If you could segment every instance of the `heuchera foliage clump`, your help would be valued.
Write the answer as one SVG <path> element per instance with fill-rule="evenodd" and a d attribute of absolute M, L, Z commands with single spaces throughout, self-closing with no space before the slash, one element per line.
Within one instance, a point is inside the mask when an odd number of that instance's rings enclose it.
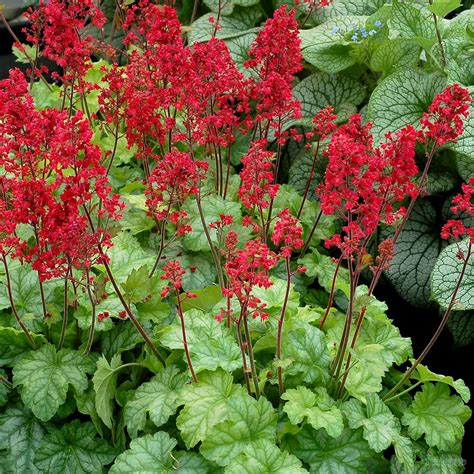
<path fill-rule="evenodd" d="M 181 472 L 369 472 L 375 466 L 382 472 L 435 472 L 442 463 L 459 472 L 463 424 L 470 418 L 469 391 L 464 382 L 433 373 L 422 364 L 472 280 L 473 177 L 452 200 L 451 215 L 442 229 L 442 238 L 458 240 L 457 267 L 439 328 L 421 354 L 413 354 L 411 344 L 386 316 L 387 306 L 373 295 L 375 288 L 396 257 L 397 244 L 429 186 L 432 165 L 465 134 L 471 98 L 468 89 L 457 83 L 444 84 L 418 118 L 384 133 L 380 141 L 374 133 L 378 123 L 336 101 L 309 107 L 297 90 L 309 79 L 303 27 L 324 15 L 331 2 L 323 1 L 279 6 L 261 26 L 243 38 L 228 33 L 228 10 L 245 11 L 241 5 L 204 2 L 214 12 L 195 21 L 211 33 L 196 42 L 182 25 L 175 8 L 145 0 L 117 3 L 111 23 L 93 0 L 53 0 L 28 13 L 27 46 L 17 45 L 18 54 L 30 64 L 26 73 L 14 68 L 0 84 L 0 251 L 3 263 L 0 326 L 0 450 L 10 468 L 20 462 L 19 472 Z M 285 183 L 293 149 L 307 169 L 296 188 Z M 53 60 L 60 68 L 51 75 L 37 58 Z M 315 74 L 322 83 L 341 78 Z M 353 48 L 341 33 L 341 48 Z M 121 31 L 120 43 L 111 41 L 115 31 Z M 339 34 L 340 27 L 332 25 L 332 37 Z M 243 40 L 237 55 L 235 38 Z"/>

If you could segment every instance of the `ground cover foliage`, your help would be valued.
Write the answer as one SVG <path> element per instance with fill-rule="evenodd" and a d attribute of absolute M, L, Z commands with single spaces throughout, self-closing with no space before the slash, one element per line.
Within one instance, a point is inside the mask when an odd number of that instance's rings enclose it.
<path fill-rule="evenodd" d="M 28 45 L 15 44 L 15 55 L 29 70 L 12 69 L 0 86 L 0 280 L 0 472 L 225 473 L 448 473 L 464 471 L 461 449 L 465 423 L 471 417 L 469 387 L 447 374 L 435 374 L 423 362 L 447 325 L 461 345 L 472 342 L 471 314 L 474 309 L 473 218 L 474 116 L 472 112 L 474 11 L 458 1 L 311 0 L 290 5 L 253 0 L 210 0 L 163 5 L 149 1 L 53 1 L 29 12 Z M 440 327 L 419 355 L 387 316 L 387 305 L 373 294 L 383 276 L 409 304 L 440 309 Z M 61 69 L 51 74 L 41 64 L 42 57 L 54 61 Z"/>

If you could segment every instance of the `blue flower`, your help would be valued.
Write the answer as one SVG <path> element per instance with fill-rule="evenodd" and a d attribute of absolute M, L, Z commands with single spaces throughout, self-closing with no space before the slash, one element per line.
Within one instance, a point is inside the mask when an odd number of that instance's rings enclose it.
<path fill-rule="evenodd" d="M 338 26 L 334 26 L 332 29 L 332 34 L 337 34 L 338 30 L 339 32 L 339 28 Z"/>
<path fill-rule="evenodd" d="M 370 36 L 372 36 L 378 32 L 375 30 L 370 30 L 369 33 Z"/>
<path fill-rule="evenodd" d="M 361 31 L 361 34 L 363 38 L 367 38 L 368 36 L 368 35 L 367 31 L 363 28 L 359 31 Z"/>
<path fill-rule="evenodd" d="M 355 42 L 358 41 L 358 36 L 359 35 L 355 34 L 351 37 L 351 40 Z"/>
<path fill-rule="evenodd" d="M 374 22 L 374 24 L 375 26 L 380 28 L 381 27 L 383 26 L 382 22 L 378 20 Z"/>

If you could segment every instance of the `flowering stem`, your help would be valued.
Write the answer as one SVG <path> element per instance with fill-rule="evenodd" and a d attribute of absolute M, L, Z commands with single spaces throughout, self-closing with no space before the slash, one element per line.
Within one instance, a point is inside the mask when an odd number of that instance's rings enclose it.
<path fill-rule="evenodd" d="M 320 330 L 322 330 L 330 311 L 332 307 L 332 304 L 335 291 L 335 285 L 337 278 L 338 273 L 342 263 L 342 255 L 341 255 L 338 260 L 334 274 L 329 297 L 327 308 L 325 313 L 320 323 Z"/>
<path fill-rule="evenodd" d="M 439 28 L 437 16 L 435 13 L 432 13 L 438 43 L 440 48 L 441 60 L 443 68 L 446 68 L 447 64 L 446 57 L 442 40 L 441 34 Z M 431 5 L 433 4 L 433 0 L 429 0 L 429 4 Z"/>
<path fill-rule="evenodd" d="M 444 328 L 446 324 L 456 301 L 456 298 L 466 271 L 468 263 L 472 253 L 472 244 L 470 241 L 469 244 L 467 254 L 464 258 L 463 265 L 455 288 L 448 306 L 438 327 L 435 333 L 420 355 L 395 386 L 382 398 L 384 401 L 388 399 L 399 390 L 425 358 L 436 342 Z"/>
<path fill-rule="evenodd" d="M 161 235 L 160 240 L 160 248 L 156 259 L 152 269 L 149 274 L 149 278 L 152 278 L 159 264 L 164 248 L 165 244 L 164 239 L 165 241 L 165 225 L 166 225 L 165 221 L 163 221 L 160 227 L 160 231 Z"/>
<path fill-rule="evenodd" d="M 309 191 L 314 175 L 320 144 L 320 138 L 318 138 L 318 139 L 315 152 L 313 158 L 312 166 L 303 197 L 301 204 L 296 217 L 297 217 L 299 220 L 302 213 Z"/>
<path fill-rule="evenodd" d="M 322 210 L 320 210 L 314 224 L 306 241 L 302 249 L 300 254 L 300 258 L 302 258 L 307 251 L 309 247 L 312 238 L 317 227 L 322 216 Z"/>
<path fill-rule="evenodd" d="M 9 270 L 5 254 L 2 252 L 2 258 L 5 270 L 6 280 L 6 285 L 8 296 L 10 302 L 11 308 L 15 318 L 28 340 L 34 351 L 37 347 L 35 342 L 21 319 L 19 315 L 16 307 L 11 289 L 11 282 Z"/>
<path fill-rule="evenodd" d="M 257 400 L 260 396 L 260 392 L 257 372 L 256 367 L 250 335 L 248 324 L 248 315 L 246 309 L 243 316 L 244 328 L 245 334 L 247 342 L 247 349 L 249 357 L 250 364 L 253 382 L 254 382 L 255 393 Z"/>
<path fill-rule="evenodd" d="M 242 336 L 242 323 L 243 315 L 242 310 L 236 325 L 237 332 L 237 337 L 242 358 L 243 364 L 243 372 L 245 384 L 249 395 L 251 395 L 251 391 L 249 377 L 249 370 L 247 364 L 244 343 Z"/>
<path fill-rule="evenodd" d="M 436 150 L 436 144 L 433 144 L 430 152 L 427 157 L 427 161 L 420 179 L 418 190 L 411 199 L 400 225 L 395 232 L 393 239 L 394 246 L 403 230 L 417 200 L 421 193 L 421 190 L 425 184 L 430 166 Z M 376 269 L 371 281 L 368 291 L 368 296 L 371 296 L 380 278 L 388 258 L 384 256 Z M 354 349 L 366 311 L 367 307 L 365 305 L 361 310 L 357 320 L 356 329 L 351 344 L 351 348 Z M 347 378 L 347 374 L 344 378 L 342 385 L 343 386 Z M 349 363 L 351 357 L 349 353 L 348 361 Z M 347 363 L 345 367 L 350 367 Z"/>
<path fill-rule="evenodd" d="M 132 323 L 143 338 L 146 344 L 161 363 L 166 367 L 166 362 L 146 333 L 142 326 L 136 318 L 131 310 L 118 286 L 118 285 L 113 275 L 110 267 L 107 261 L 104 259 L 104 264 L 106 271 L 114 290 L 118 297 L 123 307 L 126 312 Z M 102 248 L 100 253 L 105 257 Z"/>
<path fill-rule="evenodd" d="M 89 332 L 88 340 L 86 345 L 85 354 L 86 356 L 90 353 L 92 346 L 95 332 L 96 314 L 96 303 L 93 296 L 90 285 L 90 276 L 88 268 L 86 274 L 87 281 L 86 286 L 89 299 L 91 303 L 91 307 L 92 315 L 91 324 Z"/>
<path fill-rule="evenodd" d="M 65 278 L 64 283 L 64 289 L 63 312 L 63 318 L 61 332 L 59 341 L 58 345 L 58 349 L 61 349 L 63 347 L 68 320 L 68 279 L 70 271 L 70 267 L 68 267 Z"/>
<path fill-rule="evenodd" d="M 276 357 L 278 362 L 281 363 L 281 346 L 282 332 L 285 315 L 288 301 L 291 284 L 291 276 L 290 261 L 289 257 L 285 257 L 285 261 L 287 277 L 287 283 L 281 312 L 280 317 L 278 321 L 277 340 L 276 349 Z M 283 382 L 282 373 L 282 368 L 280 364 L 277 368 L 279 390 L 280 396 L 282 395 L 285 390 Z"/>
<path fill-rule="evenodd" d="M 357 281 L 356 276 L 351 264 L 349 261 L 350 281 L 350 290 L 349 301 L 342 335 L 337 354 L 332 364 L 330 374 L 333 380 L 337 380 L 339 377 L 343 362 L 349 337 L 352 320 L 353 306 Z"/>
<path fill-rule="evenodd" d="M 199 383 L 195 373 L 190 356 L 189 351 L 187 340 L 185 325 L 184 316 L 182 308 L 180 296 L 178 290 L 176 290 L 177 306 L 177 311 L 181 322 L 182 336 L 183 344 L 189 369 L 194 383 Z"/>
<path fill-rule="evenodd" d="M 202 207 L 200 194 L 196 195 L 196 201 L 200 217 L 204 232 L 210 248 L 211 254 L 213 258 L 216 268 L 218 279 L 219 285 L 223 288 L 225 287 L 223 274 L 222 271 L 220 259 L 210 236 Z"/>
<path fill-rule="evenodd" d="M 126 301 L 114 277 L 109 264 L 107 260 L 107 256 L 104 251 L 100 242 L 98 242 L 98 249 L 101 257 L 102 257 L 104 266 L 107 274 L 116 294 L 132 323 L 140 334 L 149 348 L 161 363 L 166 367 L 166 361 L 154 345 L 139 322 L 134 315 Z M 96 231 L 90 213 L 86 206 L 82 206 L 85 212 L 92 231 Z"/>

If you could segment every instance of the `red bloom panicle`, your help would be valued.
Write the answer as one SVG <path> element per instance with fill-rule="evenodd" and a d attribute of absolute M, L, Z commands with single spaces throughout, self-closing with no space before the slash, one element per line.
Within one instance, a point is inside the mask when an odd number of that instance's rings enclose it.
<path fill-rule="evenodd" d="M 433 101 L 429 108 L 428 113 L 424 113 L 420 120 L 422 137 L 425 142 L 429 143 L 433 143 L 439 146 L 443 145 L 448 142 L 454 142 L 463 132 L 463 118 L 467 117 L 469 113 L 469 106 L 471 99 L 468 90 L 457 84 L 453 84 L 445 88 L 443 92 L 435 96 Z"/>
<path fill-rule="evenodd" d="M 51 0 L 46 3 L 42 3 L 38 9 L 27 14 L 32 26 L 28 29 L 27 40 L 40 46 L 43 56 L 55 62 L 65 70 L 61 78 L 64 82 L 83 77 L 90 66 L 90 57 L 96 47 L 92 36 L 83 34 L 86 23 L 91 23 L 98 28 L 102 28 L 106 20 L 105 16 L 92 0 Z"/>
<path fill-rule="evenodd" d="M 382 220 L 391 225 L 401 215 L 401 210 L 395 211 L 393 205 L 402 200 L 408 194 L 413 194 L 415 189 L 411 179 L 418 171 L 414 160 L 417 135 L 413 127 L 408 126 L 393 135 L 387 133 L 386 140 L 377 149 L 373 149 L 373 140 L 370 132 L 371 124 L 363 126 L 359 115 L 354 115 L 349 119 L 349 123 L 339 128 L 333 135 L 327 150 L 328 162 L 324 183 L 317 188 L 321 198 L 321 208 L 325 214 L 334 214 L 346 221 L 342 235 L 336 234 L 326 243 L 327 247 L 338 246 L 346 256 L 357 254 L 367 242 Z"/>
<path fill-rule="evenodd" d="M 293 251 L 301 248 L 304 243 L 302 239 L 303 229 L 300 224 L 298 219 L 292 216 L 287 208 L 278 213 L 278 219 L 275 225 L 271 240 L 277 246 L 282 245 L 281 250 L 281 255 L 285 258 L 290 258 Z"/>
<path fill-rule="evenodd" d="M 199 161 L 194 161 L 188 153 L 173 150 L 165 155 L 163 159 L 158 161 L 150 176 L 145 193 L 147 197 L 147 204 L 150 214 L 155 218 L 159 220 L 167 219 L 174 210 L 175 206 L 183 203 L 186 198 L 198 192 L 198 185 L 200 180 L 205 178 L 208 166 L 207 162 Z M 176 217 L 183 217 L 182 213 L 181 215 Z"/>
<path fill-rule="evenodd" d="M 193 44 L 191 54 L 191 66 L 194 76 L 192 80 L 184 84 L 183 99 L 186 116 L 185 125 L 193 135 L 193 140 L 203 145 L 226 146 L 234 141 L 234 134 L 245 116 L 249 112 L 247 82 L 237 67 L 231 56 L 228 48 L 225 42 L 216 38 L 211 38 L 209 42 Z"/>
<path fill-rule="evenodd" d="M 171 289 L 178 291 L 182 288 L 182 277 L 186 272 L 181 266 L 178 260 L 170 260 L 166 262 L 163 268 L 164 273 L 161 277 L 161 280 L 168 280 L 169 285 L 165 287 L 162 291 L 161 296 L 166 297 Z"/>
<path fill-rule="evenodd" d="M 332 106 L 327 106 L 316 113 L 312 121 L 313 126 L 312 135 L 316 135 L 320 140 L 324 139 L 338 128 L 334 121 L 338 118 L 337 117 Z"/>
<path fill-rule="evenodd" d="M 252 288 L 256 286 L 265 288 L 269 288 L 272 284 L 268 274 L 269 270 L 275 266 L 278 260 L 276 255 L 259 239 L 255 239 L 247 242 L 245 248 L 240 250 L 236 249 L 230 257 L 224 266 L 228 277 L 228 288 L 222 290 L 225 295 L 229 297 L 236 296 L 242 306 L 251 311 L 254 318 L 259 317 L 265 319 L 269 316 L 264 310 L 265 305 L 256 296 L 252 295 Z"/>
<path fill-rule="evenodd" d="M 69 266 L 85 269 L 102 256 L 100 246 L 106 248 L 111 243 L 104 226 L 109 220 L 121 218 L 118 213 L 122 206 L 118 200 L 118 196 L 112 195 L 106 172 L 101 162 L 102 156 L 100 149 L 91 143 L 92 133 L 88 122 L 79 111 L 71 117 L 65 112 L 54 109 L 36 110 L 27 91 L 28 85 L 23 75 L 18 71 L 12 71 L 9 79 L 0 82 L 0 165 L 9 174 L 2 180 L 4 203 L 4 222 L 15 223 L 3 227 L 9 245 L 8 238 L 14 237 L 16 225 L 23 224 L 30 226 L 35 238 L 34 246 L 17 239 L 16 249 L 11 249 L 12 255 L 30 261 L 42 280 L 67 273 Z M 94 228 L 90 224 L 85 209 L 94 209 Z"/>
<path fill-rule="evenodd" d="M 242 158 L 243 169 L 240 174 L 241 183 L 238 194 L 244 206 L 250 209 L 254 206 L 264 209 L 269 206 L 270 200 L 274 198 L 278 191 L 278 184 L 273 184 L 273 168 L 272 163 L 273 153 L 265 150 L 264 142 L 255 142 L 250 147 L 249 151 L 246 156 Z"/>
<path fill-rule="evenodd" d="M 462 192 L 454 197 L 452 201 L 453 205 L 450 210 L 454 213 L 460 213 L 464 214 L 464 217 L 471 220 L 474 218 L 474 203 L 473 199 L 474 193 L 474 177 L 471 177 L 468 183 L 463 183 L 462 188 Z M 447 239 L 452 236 L 457 239 L 462 237 L 465 235 L 470 238 L 470 242 L 474 243 L 474 226 L 468 226 L 460 220 L 451 219 L 443 226 L 441 234 L 443 239 Z"/>
<path fill-rule="evenodd" d="M 294 75 L 302 69 L 302 55 L 300 49 L 300 43 L 298 27 L 295 17 L 294 9 L 287 11 L 287 6 L 283 5 L 274 12 L 273 18 L 267 20 L 248 52 L 250 59 L 245 63 L 245 67 L 252 69 L 257 73 L 259 79 L 254 84 L 252 90 L 252 98 L 257 101 L 257 121 L 269 120 L 274 128 L 281 133 L 283 121 L 289 118 L 300 118 L 300 105 L 298 101 L 293 99 L 291 88 Z"/>

